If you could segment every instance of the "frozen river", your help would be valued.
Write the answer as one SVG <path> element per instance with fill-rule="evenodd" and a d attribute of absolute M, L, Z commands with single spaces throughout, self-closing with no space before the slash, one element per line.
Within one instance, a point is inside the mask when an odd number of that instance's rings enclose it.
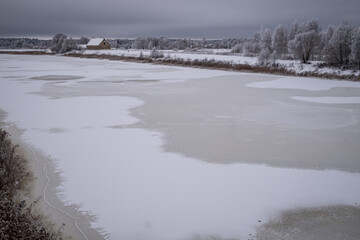
<path fill-rule="evenodd" d="M 341 81 L 249 74 L 102 60 L 79 59 L 56 56 L 30 56 L 0 55 L 0 119 L 5 127 L 22 129 L 21 139 L 35 152 L 48 156 L 56 165 L 55 171 L 61 171 L 62 181 L 57 195 L 66 205 L 77 204 L 80 211 L 87 211 L 98 218 L 90 224 L 95 228 L 101 228 L 111 239 L 168 240 L 208 239 L 215 236 L 219 239 L 246 239 L 256 234 L 263 224 L 279 217 L 282 211 L 332 206 L 356 207 L 360 202 L 360 83 Z M 79 236 L 85 239 L 96 239 L 92 232 L 74 218 Z M 50 205 L 52 200 L 51 189 L 45 189 Z"/>

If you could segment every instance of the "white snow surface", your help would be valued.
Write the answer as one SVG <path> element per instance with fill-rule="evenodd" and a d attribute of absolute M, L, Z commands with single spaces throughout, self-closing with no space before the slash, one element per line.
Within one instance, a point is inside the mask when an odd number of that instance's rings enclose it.
<path fill-rule="evenodd" d="M 66 202 L 83 204 L 82 210 L 88 210 L 97 215 L 98 220 L 93 227 L 102 227 L 109 233 L 111 239 L 167 240 L 176 239 L 188 239 L 197 233 L 207 235 L 217 234 L 225 238 L 237 238 L 244 239 L 254 232 L 260 221 L 265 222 L 279 211 L 297 207 L 339 204 L 352 204 L 360 199 L 360 175 L 338 171 L 323 171 L 276 168 L 258 165 L 236 164 L 227 165 L 213 164 L 162 151 L 162 133 L 132 127 L 115 129 L 108 126 L 133 124 L 139 121 L 129 115 L 129 109 L 144 103 L 132 97 L 110 96 L 90 96 L 50 99 L 43 96 L 28 93 L 41 91 L 47 81 L 29 80 L 33 76 L 66 75 L 83 76 L 83 79 L 59 82 L 60 86 L 69 86 L 84 81 L 102 81 L 122 76 L 135 77 L 139 79 L 162 79 L 165 84 L 193 77 L 197 78 L 235 74 L 209 70 L 175 68 L 177 77 L 173 72 L 156 71 L 160 68 L 171 71 L 169 67 L 84 59 L 72 59 L 60 57 L 44 56 L 33 57 L 0 55 L 0 108 L 8 113 L 6 121 L 14 122 L 18 127 L 26 130 L 23 136 L 25 140 L 56 159 L 66 181 L 62 185 Z M 353 86 L 354 83 L 325 81 L 313 79 L 315 87 L 311 87 L 305 82 L 310 80 L 294 78 L 261 83 L 268 87 L 289 81 L 291 86 L 301 89 L 321 90 L 337 86 Z M 62 129 L 63 131 L 51 134 L 51 129 Z M 303 80 L 304 87 L 299 83 Z"/>
<path fill-rule="evenodd" d="M 180 59 L 193 61 L 194 60 L 213 60 L 230 62 L 235 63 L 242 63 L 255 64 L 257 61 L 257 59 L 252 57 L 246 57 L 242 56 L 230 55 L 217 54 L 217 51 L 213 52 L 188 52 L 181 50 L 177 51 L 169 50 L 160 50 L 164 55 L 164 57 L 168 57 L 174 59 Z M 151 50 L 127 49 L 129 50 L 121 49 L 113 49 L 109 50 L 88 50 L 84 51 L 84 54 L 104 54 L 120 56 L 122 55 L 132 57 L 139 57 L 141 52 L 144 56 L 150 56 Z M 220 51 L 220 53 L 222 52 L 224 51 Z"/>

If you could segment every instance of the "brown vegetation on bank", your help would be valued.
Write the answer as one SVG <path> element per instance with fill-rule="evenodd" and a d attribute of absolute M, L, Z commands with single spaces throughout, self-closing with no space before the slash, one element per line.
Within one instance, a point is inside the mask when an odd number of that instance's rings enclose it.
<path fill-rule="evenodd" d="M 24 199 L 24 195 L 29 186 L 32 176 L 27 167 L 27 161 L 22 157 L 16 154 L 16 146 L 13 146 L 7 133 L 0 128 L 0 239 L 7 240 L 29 239 L 40 240 L 52 240 L 61 239 L 60 233 L 56 234 L 50 231 L 45 228 L 42 221 L 43 217 L 39 214 L 35 214 L 33 209 L 36 202 L 31 203 L 28 207 Z"/>

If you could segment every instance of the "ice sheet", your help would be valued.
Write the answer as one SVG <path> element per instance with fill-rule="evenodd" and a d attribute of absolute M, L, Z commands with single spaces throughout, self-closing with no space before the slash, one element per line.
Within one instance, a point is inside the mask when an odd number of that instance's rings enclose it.
<path fill-rule="evenodd" d="M 336 170 L 326 171 L 277 168 L 262 165 L 234 164 L 227 165 L 210 163 L 172 153 L 163 152 L 164 136 L 157 131 L 134 126 L 139 120 L 129 115 L 129 110 L 144 103 L 133 97 L 117 96 L 115 92 L 108 96 L 84 96 L 70 95 L 66 98 L 47 98 L 40 94 L 28 94 L 43 91 L 47 81 L 31 80 L 31 77 L 57 74 L 64 75 L 85 76 L 77 80 L 67 80 L 67 86 L 71 86 L 79 81 L 96 81 L 111 78 L 124 78 L 123 74 L 135 76 L 140 75 L 142 80 L 158 78 L 171 81 L 174 71 L 171 67 L 121 63 L 106 61 L 40 57 L 25 58 L 18 55 L 0 66 L 0 108 L 8 113 L 6 120 L 26 130 L 23 136 L 26 141 L 58 160 L 58 166 L 66 180 L 62 186 L 66 202 L 83 204 L 83 210 L 88 210 L 97 215 L 99 220 L 93 226 L 104 228 L 110 235 L 111 239 L 143 239 L 149 240 L 190 239 L 195 233 L 209 236 L 214 234 L 227 238 L 237 238 L 242 239 L 255 232 L 255 228 L 280 211 L 298 207 L 332 205 L 341 204 L 352 205 L 360 200 L 360 175 Z M 266 83 L 265 87 L 282 84 L 287 88 L 294 85 L 286 85 L 292 81 L 298 89 L 327 89 L 337 86 L 360 86 L 357 84 L 313 79 L 315 87 L 310 87 L 311 79 L 306 80 L 303 87 L 299 82 L 304 79 L 282 79 Z M 177 69 L 179 80 L 196 76 L 199 80 L 203 71 L 205 77 L 227 75 L 223 72 L 187 69 Z M 228 120 L 228 115 L 216 114 L 217 118 Z M 56 88 L 60 91 L 64 85 L 60 85 Z M 15 70 L 7 66 L 17 66 Z M 165 75 L 163 69 L 168 70 Z M 166 81 L 162 84 L 171 84 Z"/>
<path fill-rule="evenodd" d="M 305 78 L 293 77 L 282 77 L 278 79 L 270 81 L 260 82 L 256 82 L 248 84 L 245 86 L 256 88 L 291 89 L 297 89 L 313 91 L 327 90 L 338 87 L 360 88 L 360 82 L 354 82 L 334 80 L 324 79 Z"/>

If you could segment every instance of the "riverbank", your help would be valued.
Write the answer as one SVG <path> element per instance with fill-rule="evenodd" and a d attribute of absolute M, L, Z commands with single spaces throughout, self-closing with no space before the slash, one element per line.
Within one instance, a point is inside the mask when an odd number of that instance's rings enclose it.
<path fill-rule="evenodd" d="M 236 63 L 228 61 L 218 60 L 205 58 L 205 59 L 175 58 L 166 57 L 158 58 L 154 58 L 147 56 L 132 56 L 123 54 L 121 55 L 114 55 L 110 53 L 102 53 L 100 51 L 95 53 L 83 53 L 79 52 L 73 53 L 66 53 L 61 56 L 95 59 L 105 59 L 109 60 L 130 62 L 158 64 L 172 66 L 190 67 L 217 70 L 221 70 L 238 72 L 271 74 L 275 75 L 286 76 L 309 77 L 315 78 L 344 80 L 353 81 L 360 81 L 360 74 L 356 74 L 348 72 L 343 72 L 339 69 L 330 71 L 321 71 L 320 67 L 314 70 L 300 71 L 295 70 L 283 64 L 264 65 L 256 64 L 251 64 L 245 61 L 244 63 Z M 43 51 L 0 51 L 0 54 L 31 55 L 54 55 L 56 54 Z M 303 68 L 302 64 L 299 68 Z"/>
<path fill-rule="evenodd" d="M 8 146 L 6 148 L 0 147 L 1 157 L 4 155 L 3 150 L 15 149 L 12 162 L 14 166 L 21 167 L 22 171 L 11 172 L 12 175 L 17 174 L 12 181 L 20 182 L 19 187 L 12 195 L 6 195 L 0 190 L 1 207 L 1 212 L 0 216 L 4 216 L 0 224 L 0 239 L 7 239 L 6 236 L 18 239 L 26 237 L 32 239 L 56 240 L 60 239 L 64 240 L 93 239 L 104 239 L 106 235 L 101 233 L 101 229 L 93 229 L 90 223 L 95 220 L 95 216 L 80 210 L 80 206 L 73 204 L 66 204 L 62 199 L 60 187 L 63 180 L 60 173 L 57 169 L 55 160 L 40 151 L 31 145 L 24 142 L 21 138 L 23 131 L 15 126 L 14 124 L 2 121 L 6 114 L 4 111 L 0 110 L 0 121 L 1 141 L 0 146 L 3 146 L 2 142 L 6 142 Z M 12 183 L 7 183 L 5 187 L 11 187 Z M 10 218 L 7 216 L 19 216 L 16 218 Z"/>
<path fill-rule="evenodd" d="M 33 183 L 34 177 L 28 166 L 29 164 L 27 160 L 21 155 L 21 150 L 14 145 L 8 133 L 0 128 L 0 214 L 0 239 L 21 239 L 25 238 L 29 239 L 50 240 L 62 239 L 62 234 L 61 229 L 57 232 L 45 222 L 45 217 L 36 210 L 37 199 L 33 200 L 30 196 L 30 188 Z"/>

